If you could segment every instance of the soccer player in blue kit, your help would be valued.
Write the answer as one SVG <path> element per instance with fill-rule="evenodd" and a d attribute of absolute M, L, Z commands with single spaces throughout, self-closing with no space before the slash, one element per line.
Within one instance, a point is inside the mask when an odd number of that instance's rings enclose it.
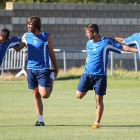
<path fill-rule="evenodd" d="M 47 98 L 49 97 L 51 93 L 53 88 L 53 84 L 54 78 L 56 78 L 58 74 L 58 70 L 56 58 L 53 49 L 52 41 L 49 33 L 48 33 L 41 31 L 41 21 L 39 17 L 33 16 L 28 19 L 27 24 L 28 32 L 23 35 L 22 40 L 22 41 L 19 46 L 19 49 L 21 49 L 26 46 L 27 46 L 28 53 L 27 54 L 27 71 L 28 87 L 32 92 L 34 96 L 34 100 L 36 111 L 38 118 L 38 120 L 34 126 L 45 126 L 45 124 L 43 118 L 43 105 L 41 97 L 43 98 Z M 51 60 L 54 67 L 55 70 L 56 71 L 51 73 L 49 61 L 49 56 Z"/>
<path fill-rule="evenodd" d="M 88 90 L 93 90 L 93 86 L 96 94 L 96 101 L 97 105 L 96 110 L 96 120 L 95 122 L 90 129 L 93 129 L 100 128 L 100 121 L 103 113 L 104 107 L 103 101 L 103 97 L 106 93 L 107 81 L 107 75 L 106 77 L 107 71 L 108 57 L 109 51 L 110 51 L 121 54 L 121 50 L 130 52 L 134 52 L 136 53 L 139 51 L 135 48 L 132 48 L 125 45 L 124 45 L 117 43 L 109 38 L 101 37 L 103 36 L 99 35 L 99 30 L 98 25 L 97 25 L 93 23 L 89 23 L 85 28 L 86 35 L 89 39 L 86 46 L 87 50 L 87 55 L 86 62 L 84 68 L 84 72 L 81 77 L 79 83 L 77 87 L 76 96 L 81 99 L 87 94 Z"/>
<path fill-rule="evenodd" d="M 21 37 L 13 37 L 15 36 L 11 37 L 10 36 L 10 31 L 6 28 L 2 28 L 0 31 L 0 67 L 3 61 L 7 51 L 9 50 L 7 49 L 13 48 L 17 51 L 18 51 L 18 47 L 17 47 L 19 44 L 21 40 Z"/>
<path fill-rule="evenodd" d="M 108 37 L 115 41 L 121 44 L 123 44 L 137 47 L 138 49 L 139 59 L 140 61 L 140 33 L 134 33 L 134 34 L 126 38 L 122 38 L 110 36 Z"/>

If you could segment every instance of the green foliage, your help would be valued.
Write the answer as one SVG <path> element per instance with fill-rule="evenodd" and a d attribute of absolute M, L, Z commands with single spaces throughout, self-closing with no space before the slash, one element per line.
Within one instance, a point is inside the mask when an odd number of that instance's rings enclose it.
<path fill-rule="evenodd" d="M 1 0 L 0 3 L 0 9 L 5 9 L 6 5 L 6 2 L 11 2 L 11 0 Z"/>
<path fill-rule="evenodd" d="M 25 2 L 29 3 L 33 2 L 38 3 L 113 3 L 118 4 L 116 3 L 121 4 L 140 4 L 140 1 L 138 0 L 1 0 L 0 7 L 0 9 L 4 9 L 6 5 L 6 2 Z"/>

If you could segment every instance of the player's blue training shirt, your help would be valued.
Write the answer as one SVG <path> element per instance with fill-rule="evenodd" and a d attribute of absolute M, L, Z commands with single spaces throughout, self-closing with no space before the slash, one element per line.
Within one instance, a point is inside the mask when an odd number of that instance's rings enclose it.
<path fill-rule="evenodd" d="M 139 61 L 140 59 L 140 33 L 136 33 L 131 36 L 124 39 L 126 45 L 130 45 L 135 46 L 137 47 L 139 56 Z"/>
<path fill-rule="evenodd" d="M 6 53 L 8 50 L 9 49 L 13 47 L 17 47 L 15 46 L 19 45 L 20 41 L 21 41 L 21 37 L 12 37 L 12 38 L 5 41 L 4 43 L 0 42 L 0 67 L 1 65 L 3 60 L 6 54 Z"/>
<path fill-rule="evenodd" d="M 50 35 L 49 33 L 41 32 L 39 33 L 41 34 L 35 35 L 33 33 L 27 32 L 25 36 L 25 42 L 28 48 L 27 61 L 27 68 L 30 69 L 46 69 L 50 68 L 49 61 L 48 42 L 47 39 L 48 35 Z"/>
<path fill-rule="evenodd" d="M 84 69 L 84 73 L 87 73 L 95 75 L 106 75 L 107 73 L 107 69 L 108 59 L 109 51 L 116 52 L 114 53 L 119 53 L 120 55 L 122 47 L 124 45 L 122 45 L 118 43 L 117 43 L 109 38 L 107 38 L 100 36 L 99 40 L 96 42 L 95 42 L 92 40 L 90 40 L 88 41 L 86 46 L 87 50 L 87 55 L 88 59 L 85 65 Z"/>

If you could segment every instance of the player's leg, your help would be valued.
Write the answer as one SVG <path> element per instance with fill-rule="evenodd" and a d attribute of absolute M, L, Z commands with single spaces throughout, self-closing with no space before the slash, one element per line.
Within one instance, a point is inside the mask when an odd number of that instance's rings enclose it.
<path fill-rule="evenodd" d="M 100 128 L 100 122 L 104 109 L 103 98 L 104 97 L 96 94 L 96 101 L 97 105 L 96 110 L 96 120 L 94 124 L 91 128 L 92 129 Z"/>
<path fill-rule="evenodd" d="M 51 72 L 51 76 L 49 70 L 40 70 L 42 71 L 38 71 L 38 75 L 37 77 L 39 86 L 38 84 L 38 88 L 37 88 L 33 90 L 35 96 L 36 94 L 38 98 L 36 99 L 35 97 L 35 104 L 38 117 L 39 122 L 37 121 L 38 122 L 34 125 L 37 126 L 45 126 L 43 118 L 43 106 L 42 102 L 41 97 L 46 98 L 48 98 L 50 95 L 52 91 L 53 87 L 54 76 L 54 72 Z"/>
<path fill-rule="evenodd" d="M 96 123 L 100 123 L 101 118 L 103 113 L 104 107 L 103 100 L 103 96 L 97 95 L 96 93 L 96 101 L 97 105 L 96 112 Z"/>
<path fill-rule="evenodd" d="M 38 118 L 38 120 L 34 126 L 45 126 L 43 118 L 43 104 L 41 98 L 41 96 L 38 90 L 38 87 L 34 88 L 36 89 L 32 89 L 32 91 L 34 95 L 34 100 L 36 111 Z"/>
<path fill-rule="evenodd" d="M 49 71 L 47 70 L 43 71 L 46 73 L 47 74 L 42 77 L 40 77 L 38 82 L 39 84 L 39 92 L 42 98 L 48 98 L 50 95 L 53 89 L 54 77 L 54 70 Z M 42 75 L 43 72 L 40 74 Z"/>
<path fill-rule="evenodd" d="M 38 72 L 35 70 L 27 69 L 27 73 L 28 83 L 29 90 L 30 88 L 34 96 L 34 100 L 36 111 L 39 121 L 38 123 L 38 120 L 34 126 L 44 126 L 45 124 L 44 125 L 43 114 L 43 106 L 40 93 L 39 94 L 38 86 L 38 82 L 36 78 Z"/>
<path fill-rule="evenodd" d="M 86 95 L 87 91 L 85 92 L 81 92 L 77 90 L 76 93 L 77 98 L 80 98 L 81 99 Z"/>
<path fill-rule="evenodd" d="M 43 87 L 39 85 L 38 88 L 39 86 L 39 92 L 42 98 L 49 98 L 51 93 L 51 91 L 50 87 Z"/>
<path fill-rule="evenodd" d="M 38 122 L 34 125 L 39 126 L 41 125 L 42 126 L 46 125 L 44 124 L 43 115 L 43 104 L 41 98 L 41 97 L 46 98 L 48 98 L 50 95 L 52 91 L 53 87 L 53 81 L 54 81 L 51 77 L 50 80 L 50 87 L 43 87 L 39 85 L 37 85 L 39 86 L 31 91 L 34 93 L 34 98 L 36 110 L 38 116 L 39 122 Z"/>
<path fill-rule="evenodd" d="M 77 88 L 76 94 L 77 98 L 78 98 L 82 99 L 86 94 L 88 90 L 93 90 L 92 81 L 91 83 L 92 79 L 91 81 L 92 77 L 92 75 L 83 73 L 81 77 L 78 85 Z"/>
<path fill-rule="evenodd" d="M 39 92 L 38 87 L 34 88 L 36 89 L 31 89 L 34 96 L 34 101 L 36 110 L 37 116 L 42 116 L 43 114 L 43 104 L 41 98 L 41 96 Z"/>
<path fill-rule="evenodd" d="M 102 115 L 104 110 L 103 97 L 106 93 L 106 89 L 107 85 L 106 76 L 96 76 L 96 81 L 94 87 L 95 87 L 94 90 L 95 88 L 96 98 L 97 107 L 96 110 L 96 119 L 95 124 L 90 128 L 93 129 L 100 128 L 100 123 Z"/>

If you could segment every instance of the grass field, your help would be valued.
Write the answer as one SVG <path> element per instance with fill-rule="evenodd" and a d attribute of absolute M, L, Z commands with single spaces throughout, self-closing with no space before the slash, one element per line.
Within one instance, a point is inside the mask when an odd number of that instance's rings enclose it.
<path fill-rule="evenodd" d="M 44 127 L 35 127 L 33 126 L 37 120 L 32 93 L 27 86 L 27 81 L 15 82 L 0 82 L 0 140 L 139 140 L 140 138 L 140 85 L 140 80 L 136 79 L 124 80 L 108 78 L 108 83 L 107 94 L 104 98 L 105 110 L 101 122 L 101 128 L 97 130 L 89 130 L 90 126 L 94 123 L 95 119 L 95 109 L 96 105 L 95 100 L 95 95 L 94 91 L 90 91 L 83 99 L 77 99 L 75 93 L 77 85 L 79 81 L 79 77 L 75 75 L 74 79 L 67 78 L 65 77 L 57 79 L 54 84 L 54 89 L 50 98 L 48 99 L 43 99 L 44 109 L 44 119 L 46 126 Z"/>

